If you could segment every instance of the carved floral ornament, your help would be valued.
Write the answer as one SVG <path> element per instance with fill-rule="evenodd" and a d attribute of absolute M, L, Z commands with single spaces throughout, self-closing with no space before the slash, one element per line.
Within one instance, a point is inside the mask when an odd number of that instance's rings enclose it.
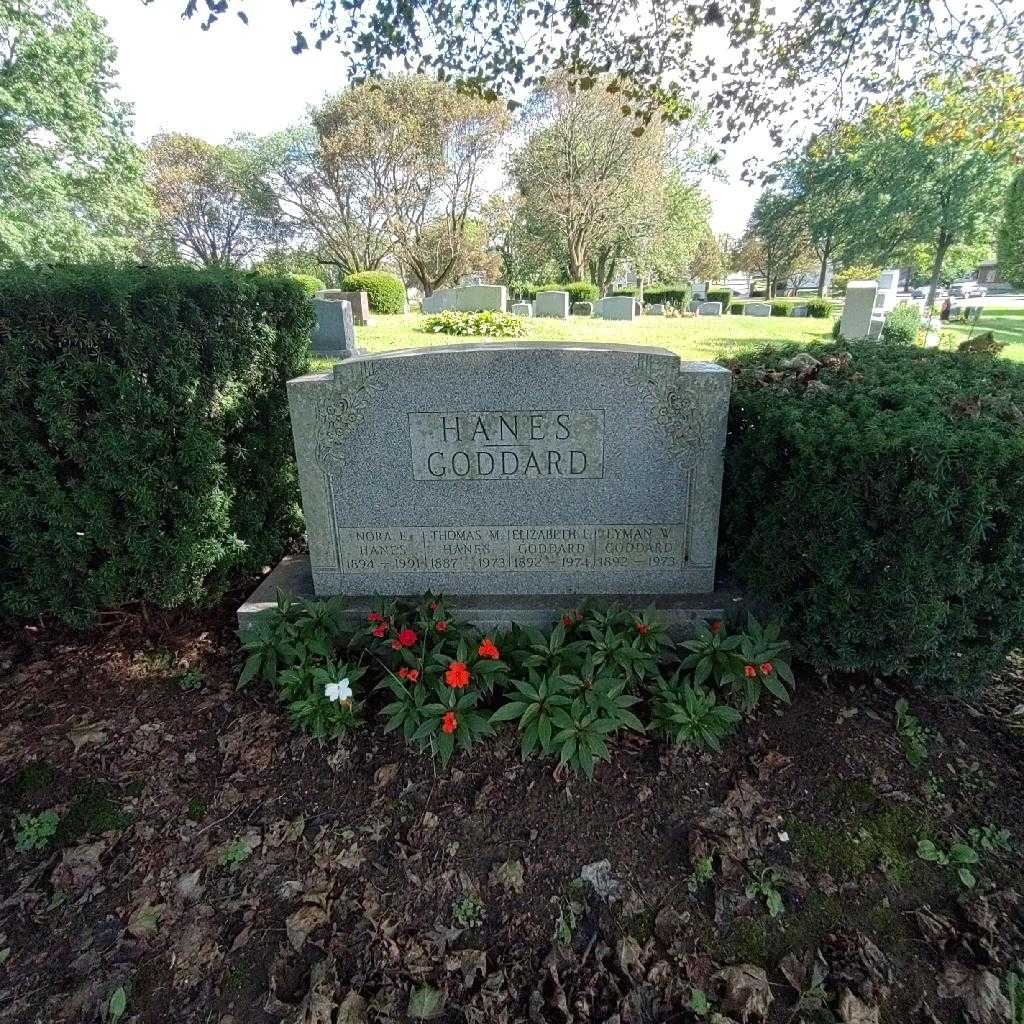
<path fill-rule="evenodd" d="M 314 398 L 315 436 L 315 459 L 323 467 L 343 461 L 348 449 L 346 439 L 363 422 L 365 410 L 379 393 L 384 390 L 386 383 L 371 363 L 359 363 L 352 365 L 337 364 L 329 386 L 318 389 Z"/>
<path fill-rule="evenodd" d="M 657 423 L 664 428 L 669 439 L 670 450 L 681 459 L 685 466 L 693 466 L 711 445 L 717 431 L 719 415 L 714 401 L 719 385 L 707 377 L 692 377 L 680 375 L 677 363 L 657 357 L 639 354 L 634 378 L 637 389 L 644 400 L 654 400 Z"/>

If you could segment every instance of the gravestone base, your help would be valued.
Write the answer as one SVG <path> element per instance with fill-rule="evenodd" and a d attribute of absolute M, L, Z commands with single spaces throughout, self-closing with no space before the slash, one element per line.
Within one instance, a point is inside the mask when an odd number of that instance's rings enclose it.
<path fill-rule="evenodd" d="M 587 595 L 492 595 L 445 597 L 456 618 L 468 622 L 484 630 L 506 630 L 514 623 L 521 626 L 547 627 L 556 623 L 564 610 L 582 602 Z M 697 623 L 720 619 L 739 602 L 738 595 L 717 591 L 709 594 L 691 595 L 598 595 L 597 600 L 619 604 L 640 611 L 654 604 L 675 637 L 694 635 Z M 289 555 L 284 558 L 237 610 L 239 629 L 243 631 L 251 627 L 260 614 L 276 607 L 279 592 L 295 598 L 315 599 L 309 555 Z M 376 609 L 379 599 L 372 596 L 345 597 L 344 621 L 354 625 L 365 624 L 367 614 Z"/>

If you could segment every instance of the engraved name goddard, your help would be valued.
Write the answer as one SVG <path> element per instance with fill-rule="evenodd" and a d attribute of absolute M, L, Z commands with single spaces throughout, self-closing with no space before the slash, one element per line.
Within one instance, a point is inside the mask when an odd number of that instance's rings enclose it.
<path fill-rule="evenodd" d="M 416 480 L 547 478 L 601 479 L 603 475 L 604 415 L 602 410 L 506 411 L 481 412 L 413 412 L 408 415 L 413 475 Z"/>

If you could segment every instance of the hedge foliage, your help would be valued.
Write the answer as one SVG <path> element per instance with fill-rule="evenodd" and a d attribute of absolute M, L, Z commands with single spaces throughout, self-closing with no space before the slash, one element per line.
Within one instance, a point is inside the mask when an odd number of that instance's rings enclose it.
<path fill-rule="evenodd" d="M 320 278 L 309 274 L 291 273 L 287 275 L 302 287 L 307 294 L 311 296 L 320 291 L 326 289 L 326 285 Z"/>
<path fill-rule="evenodd" d="M 526 301 L 534 301 L 539 291 L 568 291 L 570 304 L 577 302 L 595 302 L 600 296 L 600 290 L 596 285 L 585 281 L 574 281 L 565 283 L 550 283 L 524 286 L 519 290 Z"/>
<path fill-rule="evenodd" d="M 219 595 L 241 571 L 256 571 L 276 558 L 301 525 L 285 386 L 286 380 L 307 370 L 314 314 L 302 286 L 286 277 L 180 269 L 116 269 L 102 265 L 50 270 L 17 270 L 0 273 L 0 576 L 3 612 L 25 615 L 51 613 L 80 624 L 97 612 L 144 598 L 166 607 L 202 603 Z"/>
<path fill-rule="evenodd" d="M 657 303 L 668 304 L 682 308 L 686 307 L 692 298 L 692 287 L 688 284 L 653 284 L 644 287 L 643 300 L 645 304 Z M 639 288 L 629 288 L 615 289 L 611 294 L 618 296 L 638 296 Z"/>
<path fill-rule="evenodd" d="M 835 310 L 835 303 L 830 300 L 822 298 L 814 298 L 807 301 L 808 316 L 814 318 L 827 319 L 833 317 Z"/>
<path fill-rule="evenodd" d="M 733 294 L 731 289 L 727 288 L 721 289 L 708 289 L 706 293 L 706 301 L 713 302 L 722 302 L 722 313 L 728 313 Z"/>
<path fill-rule="evenodd" d="M 886 344 L 908 346 L 916 343 L 921 323 L 921 313 L 917 306 L 904 305 L 894 308 L 886 315 L 880 334 L 880 341 Z"/>
<path fill-rule="evenodd" d="M 814 347 L 813 357 L 796 349 L 765 349 L 732 360 L 735 377 L 723 502 L 721 553 L 723 571 L 773 606 L 811 660 L 828 668 L 897 675 L 935 687 L 965 689 L 982 684 L 986 672 L 999 668 L 1024 631 L 1024 366 L 985 356 L 863 343 Z"/>
<path fill-rule="evenodd" d="M 400 314 L 405 311 L 406 291 L 403 282 L 394 274 L 382 271 L 364 271 L 346 275 L 341 281 L 340 291 L 366 291 L 370 311 L 379 314 Z"/>

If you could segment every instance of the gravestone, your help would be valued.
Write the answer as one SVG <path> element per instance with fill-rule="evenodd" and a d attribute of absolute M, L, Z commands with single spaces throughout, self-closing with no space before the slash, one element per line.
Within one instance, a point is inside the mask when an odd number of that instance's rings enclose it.
<path fill-rule="evenodd" d="M 638 317 L 643 315 L 643 303 L 638 299 L 634 299 L 634 315 Z"/>
<path fill-rule="evenodd" d="M 550 317 L 567 319 L 569 315 L 569 293 L 565 291 L 555 290 L 537 292 L 534 308 L 536 317 Z"/>
<path fill-rule="evenodd" d="M 367 326 L 371 324 L 367 291 L 348 292 L 336 289 L 327 289 L 316 293 L 316 297 L 334 300 L 346 300 L 351 304 L 353 322 L 357 326 Z"/>
<path fill-rule="evenodd" d="M 723 304 L 717 301 L 713 302 L 704 301 L 697 304 L 696 312 L 698 315 L 713 316 L 718 316 L 722 315 Z"/>
<path fill-rule="evenodd" d="M 450 595 L 462 616 L 481 624 L 547 620 L 586 595 L 626 595 L 634 606 L 656 602 L 678 621 L 692 620 L 694 604 L 707 609 L 714 586 L 720 494 L 731 375 L 717 364 L 684 362 L 664 349 L 615 345 L 514 344 L 497 342 L 364 355 L 341 362 L 331 371 L 290 380 L 288 396 L 312 569 L 292 557 L 270 576 L 239 614 L 243 625 L 284 586 L 298 592 L 310 578 L 317 597 L 344 594 L 357 616 L 374 595 L 417 595 L 429 591 Z"/>
<path fill-rule="evenodd" d="M 693 297 L 695 300 L 702 301 L 706 300 L 708 284 L 706 281 L 695 281 L 693 284 Z"/>
<path fill-rule="evenodd" d="M 513 315 L 525 317 L 531 317 L 534 315 L 533 306 L 528 302 L 521 302 L 512 304 L 510 311 Z"/>
<path fill-rule="evenodd" d="M 633 321 L 636 316 L 636 302 L 632 296 L 606 296 L 600 300 L 595 311 L 598 316 L 607 320 L 614 320 Z"/>
<path fill-rule="evenodd" d="M 312 350 L 315 355 L 325 358 L 342 359 L 354 354 L 358 351 L 355 336 L 351 305 L 347 300 L 333 299 L 325 299 L 314 296 L 311 300 L 316 318 L 316 323 L 312 339 Z"/>
<path fill-rule="evenodd" d="M 794 306 L 790 314 L 794 317 L 808 317 L 808 307 L 804 305 L 802 306 Z"/>
<path fill-rule="evenodd" d="M 758 317 L 770 317 L 773 309 L 769 303 L 754 302 L 745 304 L 743 308 L 743 314 Z"/>
<path fill-rule="evenodd" d="M 646 307 L 646 314 L 652 316 L 665 316 L 665 305 L 661 303 L 652 303 Z"/>
<path fill-rule="evenodd" d="M 431 296 L 423 298 L 422 309 L 424 313 L 436 313 L 447 309 L 478 312 L 490 310 L 505 311 L 508 307 L 507 287 L 503 286 L 477 285 L 468 285 L 452 288 L 437 289 Z"/>
<path fill-rule="evenodd" d="M 586 301 L 582 301 L 573 303 L 571 309 L 572 315 L 577 316 L 592 316 L 594 312 L 594 304 Z"/>
<path fill-rule="evenodd" d="M 446 309 L 452 309 L 456 308 L 453 294 L 456 289 L 437 289 L 430 295 L 424 297 L 421 303 L 421 311 L 425 314 L 432 314 L 441 312 Z"/>
<path fill-rule="evenodd" d="M 458 285 L 463 287 L 468 286 L 482 286 L 485 282 L 483 276 L 479 274 L 472 274 L 461 277 Z"/>
<path fill-rule="evenodd" d="M 852 341 L 861 340 L 870 336 L 878 284 L 874 281 L 850 281 L 847 285 L 844 307 L 840 322 L 839 332 L 842 338 Z"/>

